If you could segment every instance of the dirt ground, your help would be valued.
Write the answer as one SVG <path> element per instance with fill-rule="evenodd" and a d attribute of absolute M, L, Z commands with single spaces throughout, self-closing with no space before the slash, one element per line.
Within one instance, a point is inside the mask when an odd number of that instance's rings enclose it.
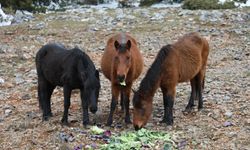
<path fill-rule="evenodd" d="M 135 9 L 118 9 L 114 10 L 104 9 L 97 10 L 90 9 L 44 14 L 36 14 L 33 20 L 19 24 L 0 28 L 0 77 L 1 81 L 0 86 L 0 149 L 72 149 L 76 146 L 97 143 L 98 147 L 103 141 L 93 141 L 89 129 L 82 126 L 82 114 L 78 89 L 72 95 L 69 119 L 70 127 L 62 126 L 60 122 L 63 112 L 63 97 L 61 88 L 56 89 L 52 97 L 52 111 L 54 115 L 48 122 L 42 122 L 37 99 L 37 81 L 34 57 L 40 46 L 50 42 L 59 42 L 70 48 L 77 46 L 84 50 L 91 58 L 99 69 L 100 61 L 107 39 L 114 33 L 125 31 L 131 33 L 137 40 L 144 58 L 144 71 L 132 88 L 136 89 L 161 47 L 175 41 L 184 34 L 195 31 L 209 39 L 210 51 L 207 69 L 204 95 L 204 109 L 198 113 L 196 109 L 192 115 L 185 116 L 182 112 L 187 104 L 190 91 L 190 83 L 182 83 L 178 85 L 174 109 L 174 124 L 171 128 L 159 123 L 163 113 L 162 95 L 159 89 L 155 95 L 153 114 L 146 128 L 170 133 L 176 144 L 178 149 L 250 149 L 250 48 L 250 8 L 218 11 L 210 13 L 210 11 L 187 11 L 179 8 L 156 9 L 139 8 Z M 97 115 L 90 115 L 91 123 L 95 122 L 105 129 L 109 129 L 113 133 L 135 130 L 132 125 L 124 125 L 124 116 L 119 110 L 115 113 L 113 127 L 105 126 L 110 107 L 111 93 L 109 81 L 101 73 L 101 88 Z M 61 133 L 72 136 L 73 140 L 66 142 L 60 138 Z M 220 17 L 213 16 L 216 12 Z M 131 103 L 130 107 L 131 113 L 133 108 Z M 204 13 L 208 18 L 204 20 Z M 163 149 L 161 146 L 154 149 Z"/>

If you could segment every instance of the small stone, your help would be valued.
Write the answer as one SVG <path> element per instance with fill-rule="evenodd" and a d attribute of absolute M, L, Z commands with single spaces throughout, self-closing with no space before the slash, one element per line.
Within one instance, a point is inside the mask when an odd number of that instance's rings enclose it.
<path fill-rule="evenodd" d="M 228 118 L 231 118 L 233 114 L 232 112 L 228 111 L 227 112 L 226 111 L 224 115 Z"/>
<path fill-rule="evenodd" d="M 26 94 L 22 96 L 22 100 L 27 100 L 31 99 L 31 98 L 30 94 Z"/>
<path fill-rule="evenodd" d="M 230 100 L 232 98 L 228 96 L 224 96 L 223 99 L 224 100 Z"/>
<path fill-rule="evenodd" d="M 224 122 L 223 126 L 226 127 L 232 126 L 233 124 L 231 122 L 227 121 L 225 122 Z"/>
<path fill-rule="evenodd" d="M 3 78 L 0 77 L 0 84 L 3 84 L 5 82 Z"/>
<path fill-rule="evenodd" d="M 40 30 L 45 28 L 46 24 L 43 22 L 41 22 L 35 25 L 36 26 L 31 26 L 31 29 L 34 30 Z"/>
<path fill-rule="evenodd" d="M 37 118 L 37 114 L 34 112 L 27 112 L 26 114 L 28 118 L 32 119 Z"/>
<path fill-rule="evenodd" d="M 6 109 L 5 111 L 5 115 L 8 116 L 12 113 L 12 110 L 10 109 Z"/>

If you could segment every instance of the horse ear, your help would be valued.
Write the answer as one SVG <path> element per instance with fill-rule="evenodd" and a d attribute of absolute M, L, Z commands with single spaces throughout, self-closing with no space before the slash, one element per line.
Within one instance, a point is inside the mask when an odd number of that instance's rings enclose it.
<path fill-rule="evenodd" d="M 118 48 L 119 50 L 120 45 L 118 41 L 116 40 L 114 43 L 114 45 L 117 51 Z"/>
<path fill-rule="evenodd" d="M 95 72 L 95 76 L 99 79 L 99 71 L 97 69 Z"/>
<path fill-rule="evenodd" d="M 128 50 L 131 48 L 131 42 L 132 41 L 128 40 L 126 46 Z"/>

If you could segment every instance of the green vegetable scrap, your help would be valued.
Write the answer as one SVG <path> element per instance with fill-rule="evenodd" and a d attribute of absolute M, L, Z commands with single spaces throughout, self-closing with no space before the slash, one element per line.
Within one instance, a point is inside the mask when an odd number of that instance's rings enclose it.
<path fill-rule="evenodd" d="M 93 134 L 100 134 L 104 133 L 105 130 L 100 128 L 96 126 L 92 126 L 91 129 L 90 129 Z"/>
<path fill-rule="evenodd" d="M 142 129 L 138 131 L 128 132 L 124 132 L 120 135 L 112 137 L 112 138 L 109 144 L 106 144 L 102 145 L 101 149 L 104 150 L 122 150 L 133 149 L 138 150 L 142 148 L 147 148 L 151 149 L 156 145 L 154 144 L 156 141 L 160 141 L 164 142 L 164 150 L 170 149 L 174 149 L 175 145 L 174 141 L 171 139 L 169 134 L 162 132 L 152 131 L 142 128 Z"/>
<path fill-rule="evenodd" d="M 126 84 L 125 80 L 122 82 L 120 82 L 121 87 L 122 86 L 126 86 Z"/>

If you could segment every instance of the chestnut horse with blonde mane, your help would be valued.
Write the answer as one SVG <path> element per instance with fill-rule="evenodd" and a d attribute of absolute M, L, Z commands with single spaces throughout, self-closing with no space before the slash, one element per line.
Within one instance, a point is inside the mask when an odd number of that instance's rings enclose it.
<path fill-rule="evenodd" d="M 107 78 L 111 81 L 112 93 L 112 98 L 109 117 L 108 116 L 107 125 L 111 125 L 113 121 L 113 114 L 117 105 L 119 96 L 120 95 L 122 111 L 125 107 L 125 123 L 131 123 L 130 119 L 129 110 L 129 104 L 130 100 L 129 99 L 133 82 L 138 78 L 142 71 L 143 67 L 143 59 L 137 44 L 136 40 L 127 33 L 120 33 L 113 36 L 108 40 L 103 56 L 101 60 L 101 67 L 102 71 L 106 78 Z"/>
<path fill-rule="evenodd" d="M 185 111 L 189 113 L 194 105 L 194 100 L 198 98 L 198 108 L 199 110 L 203 108 L 202 91 L 203 93 L 205 74 L 206 68 L 209 51 L 209 46 L 207 40 L 203 38 L 197 33 L 189 33 L 180 38 L 176 43 L 162 47 L 152 65 L 147 72 L 141 83 L 140 82 L 139 90 L 135 92 L 133 99 L 134 110 L 133 111 L 133 123 L 136 130 L 137 130 L 145 126 L 151 115 L 152 111 L 152 105 L 153 97 L 157 89 L 160 87 L 163 94 L 164 112 L 163 120 L 160 122 L 169 125 L 173 125 L 173 108 L 176 91 L 176 87 L 178 83 L 183 82 L 190 81 L 191 85 L 191 95 Z"/>

